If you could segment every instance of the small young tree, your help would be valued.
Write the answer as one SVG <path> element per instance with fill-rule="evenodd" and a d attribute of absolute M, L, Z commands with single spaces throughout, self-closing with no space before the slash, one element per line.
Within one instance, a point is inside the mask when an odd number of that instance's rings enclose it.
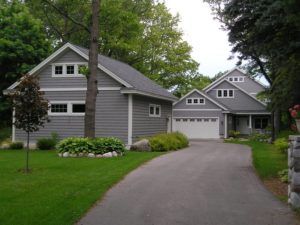
<path fill-rule="evenodd" d="M 29 158 L 29 147 L 30 133 L 38 131 L 40 127 L 44 125 L 44 124 L 48 119 L 47 115 L 49 107 L 48 101 L 43 97 L 44 93 L 40 91 L 39 83 L 37 78 L 33 76 L 26 75 L 21 79 L 21 83 L 17 87 L 13 93 L 11 94 L 12 106 L 15 112 L 15 120 L 14 124 L 16 128 L 24 130 L 27 134 L 26 166 L 25 171 L 27 174 L 29 171 L 29 164 L 28 166 Z"/>

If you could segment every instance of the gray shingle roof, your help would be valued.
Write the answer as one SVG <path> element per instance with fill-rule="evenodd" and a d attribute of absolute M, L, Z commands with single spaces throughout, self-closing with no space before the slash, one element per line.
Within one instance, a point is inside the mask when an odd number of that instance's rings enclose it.
<path fill-rule="evenodd" d="M 132 67 L 127 64 L 124 63 L 114 59 L 98 54 L 98 61 L 100 65 L 101 65 L 110 71 L 129 84 L 136 90 L 151 94 L 173 99 L 173 100 L 177 100 L 177 98 L 165 89 L 160 86 Z M 74 45 L 72 44 L 73 46 L 83 53 L 88 56 L 89 54 L 89 50 L 80 46 Z"/>

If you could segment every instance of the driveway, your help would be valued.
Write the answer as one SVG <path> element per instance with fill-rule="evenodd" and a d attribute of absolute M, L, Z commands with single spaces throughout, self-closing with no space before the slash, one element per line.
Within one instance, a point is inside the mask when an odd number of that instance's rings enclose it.
<path fill-rule="evenodd" d="M 241 145 L 227 144 L 211 141 L 193 141 L 188 149 L 167 154 L 155 159 L 129 174 L 124 180 L 110 190 L 100 202 L 96 204 L 78 224 L 91 225 L 172 225 L 180 224 L 191 225 L 288 225 L 298 224 L 294 214 L 287 205 L 279 201 L 269 192 L 265 188 L 255 174 L 251 164 L 251 153 L 249 148 Z"/>

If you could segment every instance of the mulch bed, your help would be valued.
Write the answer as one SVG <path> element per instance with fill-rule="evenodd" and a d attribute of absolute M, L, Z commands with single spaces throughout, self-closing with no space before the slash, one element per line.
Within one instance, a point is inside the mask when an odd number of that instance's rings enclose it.
<path fill-rule="evenodd" d="M 287 196 L 288 194 L 288 184 L 286 183 L 282 183 L 279 178 L 273 178 L 269 179 L 265 179 L 263 182 L 268 189 L 274 194 L 277 196 Z"/>

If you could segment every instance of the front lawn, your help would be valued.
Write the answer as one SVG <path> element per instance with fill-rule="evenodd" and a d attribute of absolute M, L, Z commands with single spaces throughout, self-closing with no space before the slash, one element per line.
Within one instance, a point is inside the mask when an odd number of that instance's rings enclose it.
<path fill-rule="evenodd" d="M 0 150 L 0 225 L 41 225 L 63 225 L 72 224 L 78 220 L 94 203 L 104 195 L 106 191 L 131 171 L 147 161 L 162 154 L 158 152 L 129 152 L 123 157 L 109 158 L 105 159 L 89 158 L 59 158 L 54 151 L 32 151 L 30 154 L 30 166 L 32 173 L 28 174 L 24 174 L 18 171 L 24 167 L 25 155 L 24 151 L 16 150 Z"/>

